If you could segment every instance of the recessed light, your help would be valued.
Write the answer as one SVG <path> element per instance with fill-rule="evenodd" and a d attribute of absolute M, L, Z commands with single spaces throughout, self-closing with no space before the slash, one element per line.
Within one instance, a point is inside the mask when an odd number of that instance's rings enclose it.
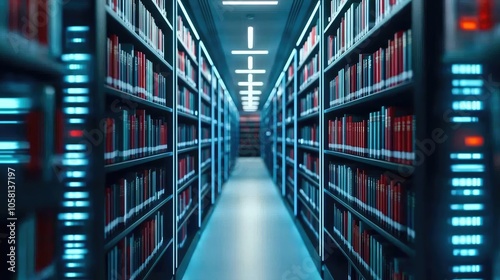
<path fill-rule="evenodd" d="M 250 95 L 248 96 L 241 96 L 241 99 L 244 100 L 258 100 L 256 101 L 260 100 L 260 96 L 254 96 Z"/>
<path fill-rule="evenodd" d="M 248 58 L 248 69 L 251 70 L 253 69 L 253 58 L 254 57 L 250 56 Z"/>
<path fill-rule="evenodd" d="M 278 3 L 278 1 L 222 1 L 223 3 L 223 5 L 277 5 Z"/>
<path fill-rule="evenodd" d="M 243 69 L 239 69 L 234 71 L 236 72 L 234 73 L 239 74 L 265 74 L 266 72 L 266 70 L 259 70 Z"/>
<path fill-rule="evenodd" d="M 263 93 L 260 91 L 251 90 L 253 91 L 244 90 L 246 91 L 241 91 L 239 92 L 241 96 L 242 95 L 259 95 Z"/>
<path fill-rule="evenodd" d="M 253 31 L 253 27 L 249 26 L 248 29 L 248 48 L 251 49 L 253 48 L 253 43 L 254 35 L 253 37 L 254 32 Z"/>
<path fill-rule="evenodd" d="M 238 85 L 241 86 L 251 86 L 249 85 L 256 86 L 263 86 L 263 82 L 238 82 Z"/>
<path fill-rule="evenodd" d="M 260 54 L 262 55 L 267 54 L 270 52 L 266 50 L 234 50 L 230 53 L 237 55 L 256 55 Z"/>

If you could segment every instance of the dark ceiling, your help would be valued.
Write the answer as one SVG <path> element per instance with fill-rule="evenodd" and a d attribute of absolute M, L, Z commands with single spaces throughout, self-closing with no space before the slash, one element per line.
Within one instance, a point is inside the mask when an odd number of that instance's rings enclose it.
<path fill-rule="evenodd" d="M 242 110 L 239 90 L 248 90 L 247 86 L 238 86 L 238 82 L 247 81 L 248 75 L 235 73 L 235 69 L 247 69 L 247 55 L 232 55 L 231 50 L 248 50 L 247 41 L 247 30 L 249 25 L 254 28 L 254 45 L 253 50 L 269 50 L 269 55 L 253 55 L 253 69 L 266 69 L 266 74 L 253 74 L 253 80 L 257 82 L 263 82 L 264 86 L 260 87 L 254 86 L 254 90 L 261 90 L 260 107 L 265 103 L 279 76 L 293 48 L 317 1 L 311 0 L 279 0 L 278 5 L 262 6 L 243 5 L 239 6 L 224 6 L 221 0 L 188 0 L 183 2 L 191 15 L 194 23 L 220 74 L 239 109 Z"/>

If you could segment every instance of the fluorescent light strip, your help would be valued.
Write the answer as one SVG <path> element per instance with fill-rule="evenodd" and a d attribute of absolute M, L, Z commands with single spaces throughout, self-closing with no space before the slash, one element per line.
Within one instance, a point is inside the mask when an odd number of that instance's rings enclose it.
<path fill-rule="evenodd" d="M 204 52 L 207 59 L 211 65 L 212 67 L 214 64 L 209 54 L 204 45 L 202 41 L 200 41 L 200 45 Z"/>
<path fill-rule="evenodd" d="M 253 74 L 248 74 L 248 82 L 251 83 L 253 82 Z"/>
<path fill-rule="evenodd" d="M 259 95 L 263 93 L 261 91 L 257 91 L 251 90 L 253 91 L 244 90 L 246 91 L 240 91 L 240 95 L 253 95 L 251 94 Z"/>
<path fill-rule="evenodd" d="M 254 96 L 248 95 L 250 96 L 241 96 L 241 99 L 244 100 L 260 100 L 260 96 Z"/>
<path fill-rule="evenodd" d="M 253 69 L 253 58 L 254 57 L 250 56 L 248 58 L 248 69 L 251 70 Z"/>
<path fill-rule="evenodd" d="M 294 57 L 296 50 L 295 48 L 290 55 L 289 59 L 288 60 L 283 69 L 284 73 L 285 72 L 287 71 L 289 66 L 291 62 Z"/>
<path fill-rule="evenodd" d="M 198 41 L 200 38 L 192 22 L 181 1 L 182 0 L 178 0 L 179 5 L 185 16 L 191 28 L 191 29 L 195 36 Z"/>
<path fill-rule="evenodd" d="M 318 3 L 316 5 L 314 10 L 311 15 L 302 32 L 296 44 L 296 46 L 299 46 L 300 43 L 306 33 L 308 28 L 312 21 L 319 7 L 320 3 L 318 0 Z"/>
<path fill-rule="evenodd" d="M 277 5 L 278 3 L 278 1 L 223 1 L 223 5 Z"/>
<path fill-rule="evenodd" d="M 284 76 L 285 72 L 281 72 L 280 76 L 279 76 L 277 81 L 275 85 L 275 87 L 278 87 L 281 82 L 281 81 Z"/>
<path fill-rule="evenodd" d="M 267 71 L 262 69 L 258 70 L 243 69 L 242 69 L 235 70 L 235 73 L 238 74 L 265 74 L 266 72 Z"/>
<path fill-rule="evenodd" d="M 263 82 L 238 82 L 238 85 L 241 86 L 247 86 L 251 85 L 256 86 L 262 86 L 264 85 Z"/>
<path fill-rule="evenodd" d="M 263 54 L 267 54 L 270 52 L 266 50 L 234 50 L 230 53 L 237 55 L 254 55 Z"/>
<path fill-rule="evenodd" d="M 251 49 L 253 48 L 253 42 L 254 36 L 253 27 L 249 26 L 248 29 L 248 48 Z"/>

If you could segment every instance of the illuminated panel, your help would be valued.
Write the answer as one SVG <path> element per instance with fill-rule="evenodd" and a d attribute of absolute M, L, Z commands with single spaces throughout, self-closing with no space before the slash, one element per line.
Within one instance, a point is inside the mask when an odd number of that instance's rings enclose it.
<path fill-rule="evenodd" d="M 484 83 L 482 78 L 483 70 L 482 64 L 453 64 L 451 68 L 451 110 L 450 121 L 455 128 L 452 132 L 453 136 L 453 143 L 449 157 L 451 177 L 449 181 L 450 193 L 450 199 L 448 223 L 449 243 L 450 247 L 449 256 L 451 261 L 448 272 L 451 279 L 473 279 L 484 280 L 484 276 L 480 273 L 484 271 L 480 259 L 485 250 L 486 243 L 484 223 L 485 197 L 485 179 L 487 163 L 485 159 L 487 152 L 484 148 L 484 140 L 480 114 L 485 108 L 484 102 L 481 98 L 484 92 Z M 460 23 L 466 25 L 471 23 Z"/>
<path fill-rule="evenodd" d="M 86 233 L 86 228 L 90 222 L 90 201 L 87 182 L 89 160 L 88 156 L 92 148 L 90 139 L 86 139 L 85 126 L 89 111 L 89 73 L 92 60 L 91 55 L 84 53 L 89 34 L 89 28 L 85 26 L 68 26 L 66 30 L 66 51 L 61 58 L 67 69 L 63 81 L 63 109 L 65 124 L 65 146 L 62 162 L 64 171 L 61 175 L 64 181 L 63 199 L 62 203 L 63 211 L 58 217 L 63 229 L 63 243 L 64 251 L 62 256 L 62 278 L 67 279 L 88 279 L 88 251 L 89 243 Z"/>

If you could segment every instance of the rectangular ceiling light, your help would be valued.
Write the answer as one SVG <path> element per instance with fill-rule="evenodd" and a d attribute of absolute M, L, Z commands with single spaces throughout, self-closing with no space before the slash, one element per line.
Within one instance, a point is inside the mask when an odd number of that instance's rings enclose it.
<path fill-rule="evenodd" d="M 239 69 L 234 71 L 236 72 L 234 73 L 239 74 L 265 74 L 266 72 L 266 70 L 257 70 L 243 69 Z"/>
<path fill-rule="evenodd" d="M 253 69 L 253 58 L 254 57 L 250 56 L 248 58 L 248 69 L 251 70 Z"/>
<path fill-rule="evenodd" d="M 256 91 L 252 90 L 253 91 L 244 90 L 246 91 L 240 91 L 240 95 L 259 95 L 263 92 L 260 91 Z"/>
<path fill-rule="evenodd" d="M 254 96 L 250 95 L 248 96 L 241 96 L 241 99 L 244 100 L 254 100 L 258 101 L 260 100 L 260 96 Z"/>
<path fill-rule="evenodd" d="M 253 82 L 253 74 L 248 74 L 248 82 L 251 83 Z"/>
<path fill-rule="evenodd" d="M 277 5 L 278 3 L 278 1 L 222 1 L 223 3 L 223 5 Z"/>
<path fill-rule="evenodd" d="M 262 86 L 264 85 L 263 82 L 238 82 L 238 85 L 241 86 L 251 86 L 249 85 L 256 86 Z"/>
<path fill-rule="evenodd" d="M 266 50 L 234 50 L 230 53 L 237 55 L 252 55 L 267 54 L 270 52 Z"/>
<path fill-rule="evenodd" d="M 253 32 L 253 27 L 249 26 L 248 29 L 248 48 L 251 49 L 253 48 L 253 37 L 254 39 Z"/>

